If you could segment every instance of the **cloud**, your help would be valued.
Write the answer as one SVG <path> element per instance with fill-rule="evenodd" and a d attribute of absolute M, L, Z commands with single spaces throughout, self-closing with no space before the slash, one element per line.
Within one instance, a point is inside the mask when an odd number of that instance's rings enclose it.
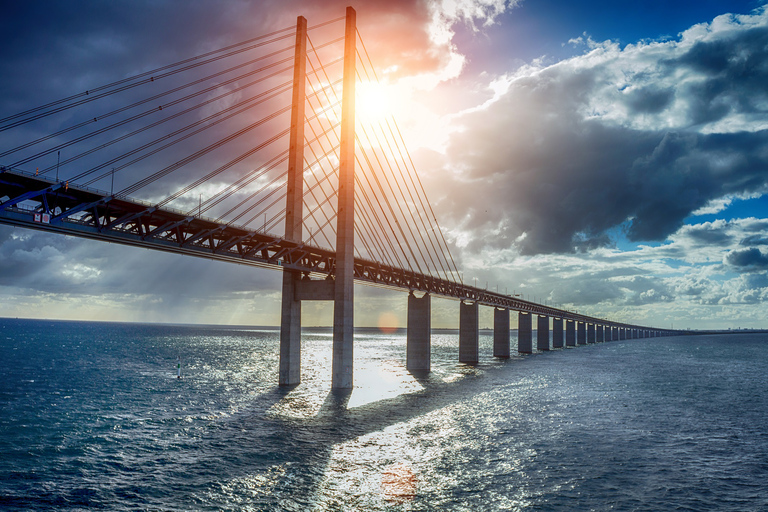
<path fill-rule="evenodd" d="M 483 248 L 514 247 L 522 254 L 562 253 L 610 245 L 610 230 L 623 228 L 629 241 L 662 241 L 682 227 L 686 217 L 723 197 L 764 191 L 768 181 L 768 120 L 765 116 L 768 99 L 764 83 L 768 82 L 768 13 L 763 9 L 750 16 L 722 16 L 709 23 L 692 28 L 675 41 L 637 43 L 623 48 L 612 42 L 601 43 L 586 54 L 546 67 L 528 66 L 507 77 L 506 91 L 493 101 L 456 116 L 442 175 L 454 178 L 439 191 L 448 198 L 441 203 L 441 217 L 451 218 L 473 252 Z"/>
<path fill-rule="evenodd" d="M 735 267 L 741 270 L 754 271 L 768 269 L 768 253 L 765 253 L 755 247 L 746 249 L 731 251 L 726 257 L 726 262 Z"/>

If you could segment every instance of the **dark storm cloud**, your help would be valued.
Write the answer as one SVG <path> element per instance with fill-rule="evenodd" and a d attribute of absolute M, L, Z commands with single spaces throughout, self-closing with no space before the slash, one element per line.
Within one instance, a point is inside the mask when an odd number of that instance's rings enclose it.
<path fill-rule="evenodd" d="M 675 91 L 671 88 L 663 89 L 653 86 L 647 86 L 642 88 L 631 91 L 626 95 L 625 102 L 631 114 L 637 115 L 642 114 L 657 114 L 661 112 L 670 105 L 674 98 Z"/>
<path fill-rule="evenodd" d="M 621 50 L 609 44 L 580 57 L 542 69 L 524 70 L 510 80 L 508 90 L 490 105 L 461 116 L 457 121 L 462 130 L 450 140 L 448 162 L 461 181 L 462 194 L 453 194 L 444 212 L 470 212 L 463 226 L 471 235 L 470 248 L 516 246 L 522 254 L 556 253 L 609 244 L 609 230 L 622 227 L 631 241 L 660 241 L 682 227 L 685 218 L 715 198 L 761 190 L 768 184 L 768 132 L 749 121 L 766 121 L 768 98 L 768 27 L 764 14 L 758 26 L 733 22 L 721 33 L 714 29 L 692 44 L 690 33 L 683 42 L 633 46 Z M 702 242 L 727 243 L 725 234 L 701 233 Z M 479 198 L 492 208 L 480 210 L 476 207 Z M 713 122 L 729 122 L 724 133 Z"/>
<path fill-rule="evenodd" d="M 768 90 L 764 87 L 768 79 L 768 63 L 765 58 L 768 45 L 768 27 L 760 26 L 742 30 L 736 37 L 711 41 L 699 41 L 680 57 L 666 62 L 671 70 L 676 71 L 689 69 L 698 73 L 705 79 L 681 90 L 690 99 L 689 115 L 693 124 L 711 122 L 720 119 L 731 113 L 766 113 L 765 103 L 768 98 Z"/>
<path fill-rule="evenodd" d="M 728 233 L 728 227 L 725 223 L 721 224 L 706 223 L 689 227 L 685 232 L 688 238 L 695 242 L 691 245 L 726 247 L 732 243 L 734 239 L 733 235 Z"/>
<path fill-rule="evenodd" d="M 758 271 L 768 269 L 768 254 L 767 254 L 756 248 L 747 248 L 749 249 L 735 250 L 729 253 L 726 257 L 726 262 L 740 270 L 745 271 Z"/>
<path fill-rule="evenodd" d="M 740 241 L 740 245 L 749 246 L 764 245 L 768 245 L 768 236 L 762 235 L 751 235 L 744 238 Z"/>

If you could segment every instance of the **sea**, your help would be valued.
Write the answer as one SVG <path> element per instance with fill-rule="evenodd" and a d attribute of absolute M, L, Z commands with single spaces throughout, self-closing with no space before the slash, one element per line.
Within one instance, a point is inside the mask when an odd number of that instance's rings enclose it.
<path fill-rule="evenodd" d="M 302 384 L 290 389 L 277 386 L 279 331 L 275 328 L 175 325 L 0 319 L 0 510 L 317 511 L 768 511 L 768 334 L 697 335 L 608 342 L 500 359 L 492 357 L 492 332 L 481 332 L 481 361 L 473 366 L 458 363 L 458 334 L 454 331 L 434 331 L 432 338 L 432 372 L 415 376 L 405 370 L 405 331 L 357 330 L 355 337 L 355 390 L 337 394 L 330 390 L 331 332 L 326 328 L 303 329 Z"/>

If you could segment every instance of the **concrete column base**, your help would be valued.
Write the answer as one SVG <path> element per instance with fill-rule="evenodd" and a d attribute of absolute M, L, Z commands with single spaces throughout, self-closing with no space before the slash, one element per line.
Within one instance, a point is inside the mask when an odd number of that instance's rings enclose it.
<path fill-rule="evenodd" d="M 431 367 L 431 299 L 428 293 L 418 298 L 411 292 L 408 297 L 407 340 L 406 368 L 410 371 L 430 371 Z"/>
<path fill-rule="evenodd" d="M 553 348 L 563 348 L 564 344 L 563 318 L 554 318 L 552 325 L 552 340 Z"/>
<path fill-rule="evenodd" d="M 523 312 L 519 312 L 518 319 L 518 353 L 530 354 L 533 352 L 532 343 L 532 315 Z"/>
<path fill-rule="evenodd" d="M 575 327 L 575 323 L 571 320 L 566 320 L 566 347 L 576 347 Z"/>
<path fill-rule="evenodd" d="M 283 274 L 282 305 L 280 339 L 279 386 L 291 386 L 299 384 L 301 380 L 301 300 L 296 300 L 294 283 L 300 278 L 300 274 L 285 270 Z"/>
<path fill-rule="evenodd" d="M 539 315 L 537 322 L 537 350 L 546 351 L 550 350 L 549 333 L 549 316 Z"/>
<path fill-rule="evenodd" d="M 494 357 L 505 358 L 510 358 L 510 321 L 509 310 L 505 309 L 494 309 Z"/>
<path fill-rule="evenodd" d="M 477 302 L 469 304 L 462 301 L 460 305 L 459 353 L 459 359 L 460 363 L 475 364 L 479 361 L 479 307 Z"/>

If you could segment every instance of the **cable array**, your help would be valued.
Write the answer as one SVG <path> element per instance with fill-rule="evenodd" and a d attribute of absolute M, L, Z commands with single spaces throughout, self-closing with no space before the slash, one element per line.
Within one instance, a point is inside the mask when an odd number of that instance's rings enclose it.
<path fill-rule="evenodd" d="M 206 216 L 270 233 L 284 232 L 293 61 L 292 26 L 81 92 L 0 119 L 0 157 L 9 167 L 35 169 L 37 174 L 65 182 L 108 189 L 112 195 L 146 200 L 157 206 L 181 209 L 191 216 Z M 356 120 L 355 230 L 357 257 L 455 282 L 461 278 L 397 124 L 390 115 L 378 121 Z M 303 241 L 330 249 L 335 248 L 343 59 L 339 57 L 344 38 L 334 32 L 337 19 L 308 28 L 305 113 Z M 356 69 L 358 82 L 380 83 L 359 32 Z"/>

